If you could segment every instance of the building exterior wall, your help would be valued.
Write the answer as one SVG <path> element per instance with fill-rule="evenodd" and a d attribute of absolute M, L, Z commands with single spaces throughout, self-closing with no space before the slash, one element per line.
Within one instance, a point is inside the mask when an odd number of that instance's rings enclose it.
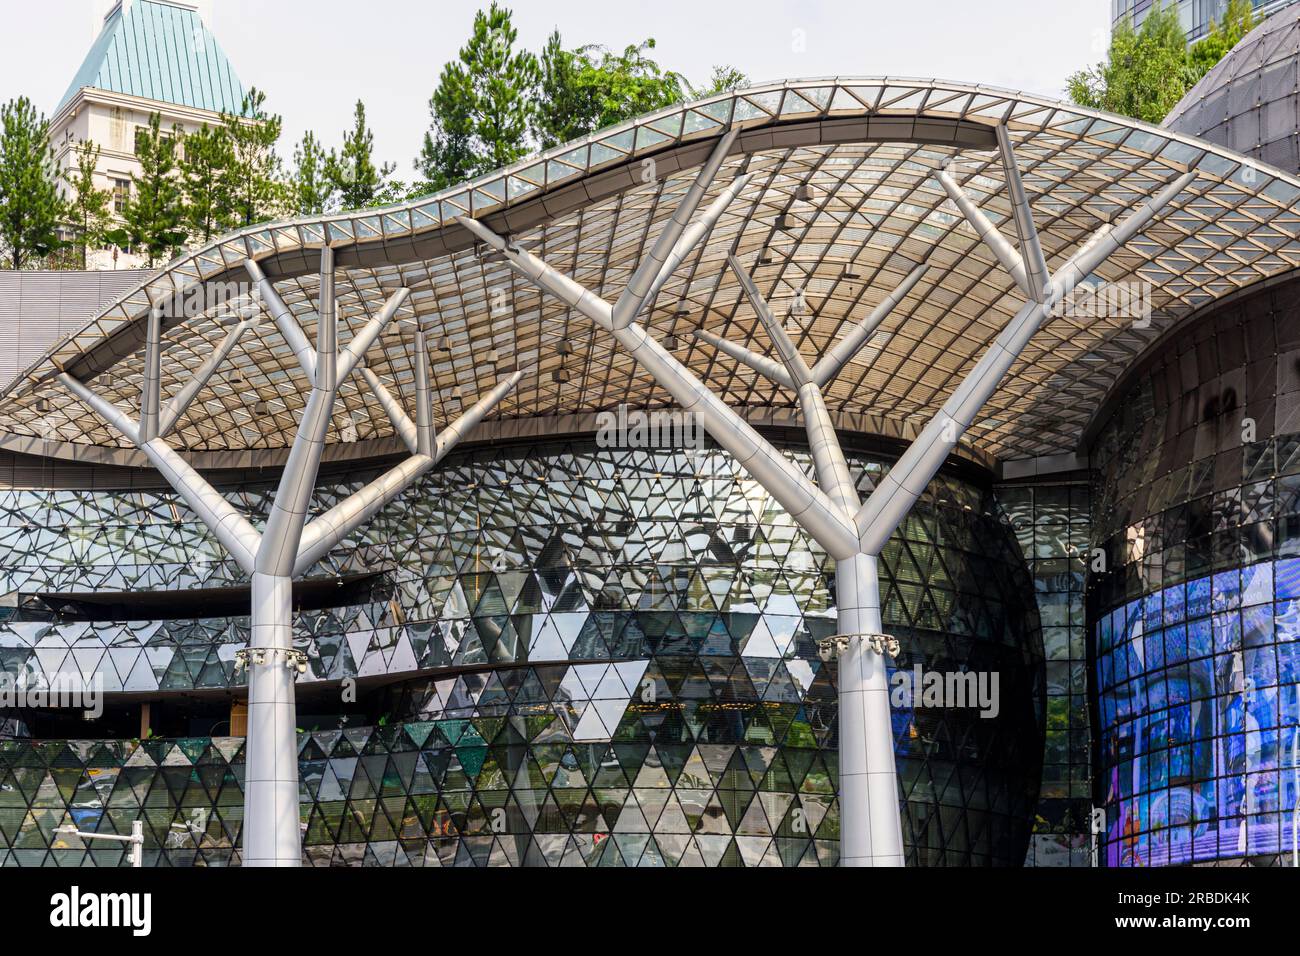
<path fill-rule="evenodd" d="M 1163 124 L 1169 129 L 1203 138 L 1292 173 L 1300 172 L 1300 5 L 1294 5 L 1270 18 L 1251 32 L 1175 106 Z"/>
<path fill-rule="evenodd" d="M 148 270 L 84 272 L 19 272 L 0 270 L 0 389 L 9 384 L 14 377 L 34 363 L 62 337 L 77 331 L 121 296 L 152 275 Z"/>
<path fill-rule="evenodd" d="M 1184 30 L 1190 43 L 1203 38 L 1209 31 L 1211 23 L 1221 17 L 1227 6 L 1227 0 L 1111 0 L 1112 22 L 1117 25 L 1127 17 L 1131 17 L 1135 25 L 1139 26 L 1152 7 L 1159 2 L 1165 7 L 1176 6 Z M 1269 16 L 1278 11 L 1293 4 L 1296 0 L 1251 0 L 1258 16 Z"/>
<path fill-rule="evenodd" d="M 1085 584 L 1090 535 L 1090 483 L 1085 472 L 998 484 L 994 492 L 1000 509 L 1007 515 L 1031 573 L 1043 632 L 1046 702 L 1045 740 L 1042 781 L 1026 866 L 1089 866 L 1093 863 L 1090 838 L 1091 786 L 1091 726 L 1088 703 L 1087 633 Z"/>
<path fill-rule="evenodd" d="M 383 569 L 389 591 L 368 603 L 298 616 L 295 644 L 310 655 L 310 685 L 352 676 L 408 675 L 382 710 L 381 726 L 351 726 L 319 702 L 306 709 L 327 715 L 304 726 L 300 754 L 307 858 L 314 863 L 830 865 L 837 859 L 835 666 L 820 659 L 814 642 L 835 630 L 834 565 L 720 450 L 608 450 L 589 439 L 466 450 L 444 465 L 328 558 L 313 576 Z M 998 671 L 999 715 L 920 706 L 904 697 L 894 711 L 909 858 L 914 865 L 1019 865 L 1025 858 L 1042 757 L 1042 637 L 1030 579 L 1009 526 L 995 515 L 990 489 L 968 479 L 940 476 L 881 557 L 885 624 L 904 644 L 896 669 Z M 59 849 L 45 823 L 70 812 L 85 825 L 120 826 L 138 812 L 148 821 L 149 850 L 176 864 L 232 862 L 241 813 L 239 740 L 39 742 L 18 739 L 0 748 L 0 854 L 8 862 L 89 862 L 83 849 Z M 239 574 L 170 494 L 15 490 L 0 495 L 5 592 L 175 590 L 241 582 Z M 46 676 L 81 667 L 109 675 L 109 690 L 242 690 L 233 655 L 248 637 L 246 618 L 79 624 L 17 613 L 0 628 L 0 662 L 11 673 Z M 371 477 L 361 472 L 323 483 L 315 507 L 324 507 Z M 225 489 L 256 516 L 266 508 L 267 484 Z M 879 477 L 888 460 L 859 452 L 851 458 L 859 483 Z M 186 843 L 191 822 L 206 835 Z"/>
<path fill-rule="evenodd" d="M 1091 654 L 1096 687 L 1096 802 L 1105 807 L 1104 861 L 1111 866 L 1244 862 L 1268 865 L 1288 857 L 1296 839 L 1300 649 L 1300 280 L 1290 279 L 1226 300 L 1167 340 L 1134 373 L 1094 444 L 1093 538 L 1104 551 L 1107 571 L 1089 576 Z"/>

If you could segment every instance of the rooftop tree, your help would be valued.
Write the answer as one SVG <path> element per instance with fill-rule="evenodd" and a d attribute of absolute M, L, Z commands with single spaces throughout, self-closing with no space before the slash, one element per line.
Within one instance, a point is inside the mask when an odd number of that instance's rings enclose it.
<path fill-rule="evenodd" d="M 234 222 L 231 174 L 233 162 L 233 150 L 225 127 L 210 127 L 204 124 L 200 129 L 185 136 L 179 163 L 185 203 L 185 222 L 192 238 L 208 241 L 215 235 L 225 232 Z"/>
<path fill-rule="evenodd" d="M 368 128 L 364 103 L 358 99 L 355 107 L 353 128 L 345 134 L 341 151 L 330 153 L 324 164 L 324 176 L 343 209 L 361 209 L 400 201 L 403 190 L 402 185 L 391 180 L 396 167 L 391 164 L 376 165 L 373 153 L 373 132 Z"/>
<path fill-rule="evenodd" d="M 689 86 L 680 74 L 664 70 L 646 54 L 656 46 L 653 37 L 638 45 L 629 45 L 618 55 L 596 44 L 570 50 L 564 48 L 560 34 L 556 31 L 551 35 L 541 56 L 540 104 L 533 114 L 535 135 L 543 148 L 549 148 L 636 116 L 669 106 L 682 100 Z"/>
<path fill-rule="evenodd" d="M 285 191 L 281 178 L 281 161 L 275 148 L 282 131 L 282 117 L 268 113 L 265 108 L 265 94 L 253 87 L 245 96 L 239 115 L 223 114 L 223 123 L 231 148 L 229 184 L 234 226 L 245 227 L 273 218 L 284 205 Z"/>
<path fill-rule="evenodd" d="M 319 215 L 325 212 L 330 204 L 334 189 L 326 173 L 326 164 L 329 157 L 313 132 L 308 131 L 294 150 L 294 170 L 287 184 L 287 202 L 292 215 L 301 216 Z"/>

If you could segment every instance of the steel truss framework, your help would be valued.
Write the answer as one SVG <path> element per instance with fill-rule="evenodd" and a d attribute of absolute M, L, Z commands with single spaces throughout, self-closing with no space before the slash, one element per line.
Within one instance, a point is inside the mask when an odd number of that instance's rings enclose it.
<path fill-rule="evenodd" d="M 535 368 L 506 414 L 517 416 L 598 412 L 623 400 L 653 407 L 667 395 L 690 408 L 845 569 L 839 593 L 845 634 L 870 634 L 873 558 L 928 478 L 965 435 L 967 453 L 1006 457 L 1067 451 L 1099 397 L 1143 345 L 1197 305 L 1300 264 L 1300 181 L 1183 136 L 1022 94 L 938 81 L 823 79 L 744 89 L 646 116 L 455 189 L 398 207 L 246 229 L 182 258 L 55 348 L 10 390 L 0 417 L 0 448 L 157 468 L 183 486 L 202 456 L 272 452 L 294 472 L 345 445 L 370 440 L 353 458 L 406 448 L 427 460 L 432 420 L 451 421 L 487 366 Z M 297 487 L 261 533 L 224 516 L 214 493 L 185 496 L 255 573 L 263 547 L 288 579 L 313 541 L 325 549 L 348 529 L 293 509 Z M 366 389 L 340 389 L 344 375 L 314 373 L 323 349 L 337 358 L 337 325 L 357 318 L 352 343 L 362 343 L 398 286 L 411 290 L 405 309 L 441 320 L 437 341 L 373 334 Z M 1095 278 L 1154 285 L 1158 319 L 1143 331 L 1130 322 L 1053 316 L 1049 331 L 1032 340 L 1057 302 L 1095 270 Z M 864 502 L 837 486 L 840 454 L 832 425 L 917 440 Z M 857 809 L 845 848 L 860 862 L 897 862 L 885 788 L 880 726 L 863 717 L 859 755 L 874 746 L 878 764 L 861 762 L 863 794 L 876 767 L 875 834 Z M 798 473 L 728 406 L 783 408 L 797 403 L 817 452 L 815 485 Z M 274 322 L 238 318 L 233 330 L 217 308 L 162 322 L 157 311 L 210 283 L 251 278 Z M 778 331 L 774 293 L 784 285 L 811 293 L 814 317 L 795 334 Z M 428 396 L 433 408 L 410 421 L 380 377 Z M 51 401 L 66 387 L 96 408 L 106 425 Z M 569 325 L 575 312 L 611 334 L 589 342 Z M 858 663 L 867 686 L 884 673 L 869 655 Z M 940 168 L 959 153 L 970 174 L 962 178 Z M 671 338 L 697 331 L 682 362 Z M 353 504 L 359 514 L 383 506 L 374 492 Z M 318 270 L 319 260 L 338 255 L 343 272 Z M 770 341 L 775 358 L 736 342 Z M 487 217 L 512 236 L 499 240 L 483 223 Z M 273 606 L 284 594 L 254 586 Z M 1002 222 L 1013 224 L 1017 245 L 1002 236 Z M 316 321 L 315 350 L 302 329 Z M 1026 166 L 1026 190 L 1011 147 Z M 904 278 L 882 301 L 873 296 Z"/>
<path fill-rule="evenodd" d="M 58 380 L 76 398 L 136 445 L 251 578 L 251 627 L 248 651 L 240 656 L 248 668 L 248 732 L 243 859 L 247 866 L 298 866 L 302 855 L 299 815 L 298 757 L 294 681 L 303 654 L 292 647 L 292 581 L 431 469 L 515 387 L 524 373 L 517 371 L 496 386 L 459 419 L 435 435 L 430 397 L 427 344 L 422 328 L 416 330 L 417 409 L 414 423 L 374 374 L 365 369 L 368 384 L 384 404 L 397 431 L 406 439 L 411 456 L 324 513 L 308 520 L 311 499 L 338 390 L 410 296 L 405 287 L 391 294 L 382 310 L 341 349 L 337 340 L 334 253 L 327 245 L 320 253 L 320 299 L 317 306 L 317 340 L 314 348 L 255 261 L 244 263 L 284 340 L 292 349 L 312 389 L 264 528 L 260 532 L 166 442 L 166 436 L 249 326 L 241 319 L 214 354 L 164 407 L 160 399 L 162 310 L 154 310 L 149 319 L 139 417 L 135 419 L 75 376 L 62 372 Z"/>
<path fill-rule="evenodd" d="M 140 390 L 142 327 L 153 305 L 215 283 L 246 280 L 243 261 L 257 259 L 310 335 L 318 248 L 328 240 L 338 256 L 340 323 L 354 329 L 373 316 L 396 285 L 412 289 L 411 310 L 440 318 L 440 341 L 431 344 L 438 421 L 458 417 L 458 389 L 472 395 L 485 358 L 534 369 L 502 410 L 509 417 L 599 413 L 623 401 L 643 408 L 664 404 L 666 394 L 605 338 L 572 335 L 568 310 L 512 276 L 499 258 L 480 257 L 457 216 L 484 219 L 611 300 L 679 201 L 714 140 L 728 129 L 740 129 L 739 147 L 723 172 L 749 171 L 751 184 L 648 305 L 644 321 L 666 339 L 685 342 L 680 358 L 755 420 L 788 406 L 787 391 L 691 336 L 701 326 L 747 344 L 765 335 L 724 263 L 730 253 L 749 263 L 757 285 L 781 313 L 793 289 L 807 293 L 796 341 L 811 354 L 823 354 L 923 258 L 932 266 L 877 349 L 867 346 L 827 388 L 828 406 L 840 427 L 911 440 L 1022 304 L 1021 293 L 948 198 L 934 173 L 958 151 L 963 156 L 963 187 L 994 223 L 1014 234 L 993 128 L 1006 124 L 1020 158 L 1046 261 L 1055 268 L 1098 226 L 1131 210 L 1171 175 L 1196 169 L 1198 182 L 1089 281 L 1141 283 L 1152 291 L 1153 320 L 1146 326 L 1126 316 L 1056 314 L 1024 352 L 961 446 L 983 461 L 1072 452 L 1093 410 L 1136 354 L 1190 311 L 1227 293 L 1300 265 L 1300 180 L 1190 137 L 1036 96 L 979 85 L 920 79 L 843 77 L 763 84 L 641 117 L 455 188 L 392 207 L 250 227 L 180 257 L 54 348 L 9 388 L 0 415 L 0 448 L 61 458 L 146 464 L 130 444 L 92 417 L 63 414 L 53 376 L 60 367 L 84 379 L 111 366 L 116 374 L 101 386 L 119 405 L 133 404 Z M 248 330 L 241 347 L 174 428 L 176 444 L 214 467 L 282 462 L 308 394 L 292 355 L 271 322 Z M 383 410 L 366 389 L 343 390 L 329 437 L 331 458 L 399 450 Z M 170 393 L 210 356 L 230 330 L 216 309 L 166 326 L 163 388 Z M 380 341 L 368 363 L 384 380 L 408 386 L 414 375 L 408 334 Z"/>
<path fill-rule="evenodd" d="M 882 635 L 878 555 L 1052 309 L 1192 183 L 1194 171 L 1176 177 L 1125 219 L 1091 236 L 1055 273 L 1049 273 L 1009 135 L 1003 125 L 995 130 L 1021 250 L 1017 251 L 945 170 L 937 176 L 950 197 L 1017 283 L 1028 301 L 864 502 L 859 499 L 823 391 L 927 270 L 921 264 L 870 314 L 816 363 L 810 366 L 734 254 L 727 259 L 769 338 L 777 361 L 714 336 L 711 343 L 797 395 L 815 465 L 815 483 L 750 426 L 636 321 L 651 291 L 659 287 L 709 231 L 749 178 L 739 175 L 692 226 L 691 219 L 738 137 L 734 131 L 723 136 L 617 300 L 611 304 L 474 219 L 462 218 L 460 223 L 507 260 L 517 272 L 606 331 L 766 489 L 837 562 L 838 639 L 828 645 L 839 657 L 841 863 L 847 866 L 902 866 L 905 860 L 885 658 L 897 653 L 896 642 Z"/>

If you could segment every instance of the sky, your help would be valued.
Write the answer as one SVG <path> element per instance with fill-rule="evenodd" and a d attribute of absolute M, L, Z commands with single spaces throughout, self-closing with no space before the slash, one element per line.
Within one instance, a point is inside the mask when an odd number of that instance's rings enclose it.
<path fill-rule="evenodd" d="M 656 0 L 516 0 L 511 5 L 521 45 L 539 52 L 551 30 L 559 29 L 567 48 L 596 43 L 616 49 L 654 37 L 656 61 L 699 84 L 718 63 L 735 67 L 755 81 L 837 75 L 931 77 L 975 82 L 1061 97 L 1068 74 L 1101 59 L 1108 39 L 1110 0 Z M 358 97 L 366 103 L 378 158 L 398 164 L 398 177 L 408 179 L 429 121 L 428 102 L 442 68 L 469 38 L 475 12 L 486 0 L 204 0 L 208 21 L 245 85 L 265 90 L 271 111 L 283 115 L 285 127 L 281 150 L 287 158 L 305 130 L 314 130 L 327 146 L 338 145 Z M 110 0 L 0 0 L 5 28 L 0 34 L 0 102 L 25 94 L 45 113 L 52 113 L 90 46 Z"/>

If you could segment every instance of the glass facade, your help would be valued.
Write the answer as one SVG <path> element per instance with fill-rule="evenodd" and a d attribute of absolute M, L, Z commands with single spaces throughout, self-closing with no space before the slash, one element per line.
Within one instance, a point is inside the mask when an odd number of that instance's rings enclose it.
<path fill-rule="evenodd" d="M 831 865 L 837 855 L 835 666 L 820 660 L 814 641 L 835 632 L 833 562 L 720 450 L 608 450 L 576 441 L 471 450 L 457 455 L 325 561 L 329 573 L 383 570 L 387 591 L 373 602 L 300 615 L 295 633 L 318 685 L 299 741 L 305 856 L 312 864 L 583 865 Z M 1024 860 L 1041 773 L 1043 708 L 1042 637 L 1032 584 L 1010 525 L 998 516 L 987 482 L 940 475 L 881 557 L 885 626 L 903 642 L 897 669 L 999 672 L 999 714 L 897 705 L 894 717 L 911 865 L 1018 865 Z M 113 852 L 65 845 L 53 829 L 68 820 L 119 831 L 137 814 L 147 822 L 147 861 L 186 865 L 238 862 L 243 740 L 202 736 L 177 740 L 47 741 L 36 722 L 30 738 L 0 744 L 0 855 L 5 863 L 85 863 Z M 171 588 L 240 582 L 194 521 L 164 493 L 6 491 L 8 587 L 18 591 Z M 129 675 L 150 672 L 160 688 L 239 688 L 231 665 L 247 622 L 233 619 L 123 623 L 10 620 L 0 634 L 6 670 L 31 674 L 67 667 L 69 654 Z M 330 715 L 328 680 L 381 674 L 409 676 L 356 715 Z M 315 507 L 324 508 L 371 477 L 360 473 L 322 487 Z M 877 455 L 850 456 L 861 486 L 888 468 Z M 252 485 L 227 492 L 256 512 L 266 490 Z"/>
<path fill-rule="evenodd" d="M 1085 564 L 1090 538 L 1090 487 L 1085 475 L 1049 480 L 1001 484 L 994 490 L 999 505 L 1010 521 L 1033 578 L 1036 600 L 1043 630 L 1046 698 L 1046 725 L 1042 784 L 1026 866 L 1088 866 L 1092 864 L 1089 834 L 1091 799 L 1091 746 L 1086 651 Z"/>
<path fill-rule="evenodd" d="M 1152 7 L 1158 3 L 1166 8 L 1172 5 L 1176 7 L 1183 28 L 1190 43 L 1203 38 L 1209 31 L 1211 23 L 1221 17 L 1227 7 L 1228 0 L 1111 0 L 1112 20 L 1115 25 L 1126 17 L 1131 17 L 1135 25 L 1139 26 Z M 1297 0 L 1251 0 L 1258 17 L 1265 17 L 1293 4 Z"/>
<path fill-rule="evenodd" d="M 1088 578 L 1098 736 L 1095 797 L 1107 809 L 1103 852 L 1107 865 L 1132 866 L 1230 861 L 1272 864 L 1294 847 L 1297 774 L 1300 606 L 1300 282 L 1293 280 L 1223 302 L 1156 351 L 1135 373 L 1097 439 L 1093 459 L 1097 474 L 1093 530 L 1107 569 Z"/>

